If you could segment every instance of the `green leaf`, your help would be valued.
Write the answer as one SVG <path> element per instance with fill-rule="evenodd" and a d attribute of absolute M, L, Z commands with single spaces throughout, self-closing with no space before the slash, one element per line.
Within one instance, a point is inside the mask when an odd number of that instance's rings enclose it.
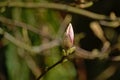
<path fill-rule="evenodd" d="M 8 72 L 9 80 L 29 80 L 29 70 L 24 60 L 25 59 L 20 58 L 17 52 L 17 50 L 16 46 L 10 43 L 9 42 L 6 52 L 6 64 Z"/>

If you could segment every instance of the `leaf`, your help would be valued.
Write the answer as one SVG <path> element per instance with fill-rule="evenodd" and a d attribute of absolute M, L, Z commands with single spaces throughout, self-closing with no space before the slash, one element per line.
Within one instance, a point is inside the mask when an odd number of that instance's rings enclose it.
<path fill-rule="evenodd" d="M 8 72 L 9 80 L 29 80 L 29 70 L 25 62 L 24 63 L 24 59 L 20 58 L 17 53 L 17 49 L 16 46 L 10 43 L 9 42 L 6 52 L 6 64 Z"/>

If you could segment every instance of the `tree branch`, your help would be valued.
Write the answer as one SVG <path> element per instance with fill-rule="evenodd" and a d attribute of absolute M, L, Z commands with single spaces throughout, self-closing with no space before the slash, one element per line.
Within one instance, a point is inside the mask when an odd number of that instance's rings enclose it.
<path fill-rule="evenodd" d="M 50 3 L 45 2 L 47 3 L 39 3 L 25 2 L 11 2 L 13 3 L 9 2 L 0 2 L 0 7 L 14 7 L 29 8 L 46 8 L 60 10 L 69 12 L 79 14 L 93 19 L 104 20 L 109 19 L 109 17 L 104 15 L 95 13 L 82 9 L 70 6 L 64 4 L 52 3 L 48 2 Z"/>
<path fill-rule="evenodd" d="M 40 45 L 39 47 L 32 46 L 32 47 L 26 44 L 25 43 L 18 40 L 7 32 L 5 32 L 1 27 L 0 30 L 0 34 L 3 34 L 5 38 L 17 46 L 26 50 L 32 53 L 39 53 L 44 50 L 49 49 L 55 46 L 57 46 L 61 43 L 60 42 L 59 40 L 54 40 L 48 43 Z M 75 53 L 72 55 L 78 58 L 89 59 L 96 59 L 94 58 L 103 59 L 109 59 L 109 57 L 107 53 L 103 53 L 98 51 L 94 52 L 88 51 L 78 47 L 76 47 Z M 119 61 L 120 60 L 118 55 L 118 58 L 116 57 L 115 57 L 109 60 L 113 61 Z M 117 58 L 117 60 L 115 59 Z"/>
<path fill-rule="evenodd" d="M 39 45 L 40 46 L 35 46 L 33 47 L 33 51 L 38 54 L 39 53 L 44 50 L 46 50 L 54 47 L 60 45 L 60 40 L 56 39 L 50 42 Z"/>
<path fill-rule="evenodd" d="M 31 31 L 40 35 L 44 36 L 40 31 L 40 30 L 32 26 L 22 22 L 18 21 L 12 21 L 12 20 L 2 16 L 0 16 L 0 22 L 2 22 L 4 24 L 15 26 L 27 29 Z"/>
<path fill-rule="evenodd" d="M 60 60 L 45 70 L 36 80 L 40 80 L 47 72 L 59 64 L 63 62 L 66 58 L 64 55 L 61 59 L 62 60 Z"/>
<path fill-rule="evenodd" d="M 18 40 L 10 34 L 7 32 L 5 32 L 1 27 L 0 30 L 0 34 L 4 35 L 5 38 L 16 45 L 17 46 L 18 46 L 28 51 L 33 52 L 34 52 L 32 49 L 32 47 L 26 44 L 25 43 Z"/>
<path fill-rule="evenodd" d="M 88 51 L 76 46 L 75 55 L 74 53 L 75 57 L 79 58 L 90 59 L 96 59 L 94 58 L 103 59 L 109 59 L 109 58 L 107 53 L 103 53 L 99 51 Z"/>

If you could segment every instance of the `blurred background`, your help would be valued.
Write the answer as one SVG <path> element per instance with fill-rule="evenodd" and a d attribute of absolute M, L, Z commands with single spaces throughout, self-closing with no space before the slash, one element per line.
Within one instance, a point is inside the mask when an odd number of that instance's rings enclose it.
<path fill-rule="evenodd" d="M 119 64 L 120 58 L 120 17 L 119 19 L 120 13 L 120 1 L 116 0 L 0 0 L 0 80 L 35 80 L 46 70 L 57 62 L 62 59 L 63 53 L 63 49 L 61 41 L 62 41 L 65 30 L 69 23 L 72 23 L 75 35 L 74 45 L 78 46 L 82 49 L 91 53 L 84 53 L 91 56 L 90 57 L 78 56 L 74 55 L 72 59 L 69 60 L 62 63 L 58 64 L 45 74 L 40 80 L 120 80 L 120 68 L 119 70 L 120 62 Z M 76 13 L 78 9 L 91 12 Z M 62 8 L 62 11 L 60 7 L 65 6 L 63 5 L 68 5 L 68 7 Z M 65 4 L 60 6 L 55 6 L 58 4 Z M 70 7 L 71 6 L 77 9 L 77 10 Z M 55 9 L 58 7 L 57 11 Z M 78 51 L 81 52 L 83 51 Z"/>

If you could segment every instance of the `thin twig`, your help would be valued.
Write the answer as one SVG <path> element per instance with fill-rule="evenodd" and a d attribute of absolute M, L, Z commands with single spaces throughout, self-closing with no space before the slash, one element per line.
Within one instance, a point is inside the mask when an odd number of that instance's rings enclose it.
<path fill-rule="evenodd" d="M 7 32 L 5 32 L 1 27 L 0 29 L 0 34 L 3 34 L 5 38 L 17 46 L 26 50 L 32 53 L 38 53 L 44 50 L 51 48 L 60 44 L 59 40 L 55 40 L 54 42 L 54 40 L 48 43 L 42 45 L 38 47 L 37 48 L 36 50 L 35 46 L 32 47 L 28 45 L 23 42 L 18 40 Z M 92 59 L 98 58 L 99 59 L 109 59 L 108 55 L 104 55 L 103 57 L 103 53 L 98 51 L 96 53 L 89 51 L 83 49 L 79 47 L 76 47 L 75 54 L 75 55 L 77 58 Z M 116 59 L 115 59 L 111 59 L 109 60 L 116 61 Z"/>
<path fill-rule="evenodd" d="M 0 30 L 0 34 L 3 34 L 6 39 L 18 46 L 28 51 L 33 52 L 32 47 L 31 47 L 23 42 L 18 40 L 10 34 L 7 32 L 5 32 L 1 27 Z"/>
<path fill-rule="evenodd" d="M 84 9 L 79 8 L 70 6 L 68 5 L 63 4 L 53 3 L 52 2 L 50 3 L 51 2 L 47 3 L 49 2 L 44 3 L 40 3 L 26 2 L 11 2 L 13 3 L 7 2 L 0 2 L 0 7 L 14 7 L 29 8 L 46 8 L 50 9 L 61 10 L 67 12 L 69 12 L 85 16 L 93 19 L 102 20 L 111 20 L 111 22 L 109 22 L 105 21 L 107 22 L 103 21 L 105 22 L 104 24 L 101 20 L 100 23 L 100 24 L 105 25 L 107 25 L 109 27 L 118 27 L 120 24 L 119 25 L 120 19 L 118 16 L 115 20 L 112 19 L 108 16 L 102 14 L 98 14 L 90 11 L 88 11 Z"/>
<path fill-rule="evenodd" d="M 60 25 L 59 30 L 58 30 L 56 38 L 58 38 L 62 37 L 67 26 L 71 21 L 72 17 L 71 15 L 67 14 L 64 19 Z"/>
<path fill-rule="evenodd" d="M 18 52 L 19 56 L 23 58 L 21 59 L 24 59 L 27 65 L 32 72 L 36 78 L 40 75 L 42 71 L 36 63 L 34 59 L 33 60 L 32 56 L 29 55 L 28 52 L 27 53 L 24 49 L 20 48 L 19 47 Z"/>
<path fill-rule="evenodd" d="M 52 41 L 45 44 L 45 43 L 41 45 L 37 46 L 34 46 L 33 49 L 36 53 L 40 53 L 42 51 L 53 47 L 56 46 L 60 45 L 61 39 L 61 37 L 63 34 L 67 25 L 69 24 L 71 20 L 71 16 L 70 15 L 66 15 L 65 19 L 64 19 L 59 28 L 57 35 L 56 34 L 56 39 Z"/>
<path fill-rule="evenodd" d="M 15 20 L 14 21 L 5 17 L 1 16 L 0 17 L 0 22 L 4 23 L 2 24 L 12 25 L 10 26 L 15 26 L 27 29 L 42 36 L 43 36 L 45 35 L 41 33 L 40 30 L 34 27 L 23 22 L 22 22 Z"/>
<path fill-rule="evenodd" d="M 4 35 L 5 38 L 17 46 L 26 50 L 32 53 L 39 53 L 44 50 L 51 48 L 55 46 L 58 46 L 60 43 L 59 39 L 58 41 L 57 39 L 45 44 L 41 44 L 40 46 L 32 46 L 28 45 L 25 43 L 17 39 L 13 36 L 12 35 L 5 31 L 1 28 L 0 29 L 0 34 Z"/>
<path fill-rule="evenodd" d="M 58 33 L 59 35 L 59 37 L 56 37 L 56 39 L 52 41 L 45 44 L 42 44 L 38 46 L 33 46 L 32 50 L 33 49 L 32 51 L 36 53 L 39 53 L 44 50 L 51 48 L 55 46 L 58 46 L 60 43 L 60 39 L 57 38 L 61 37 L 62 33 L 60 31 L 61 31 L 61 27 L 66 27 L 63 25 L 66 25 L 70 20 L 69 21 L 69 16 L 65 18 L 65 19 L 60 26 L 60 30 Z M 17 21 L 13 21 L 9 19 L 2 16 L 0 16 L 0 22 L 5 23 L 3 24 L 11 25 L 19 27 L 26 28 L 31 31 L 44 36 L 41 32 L 40 34 L 40 31 L 38 29 L 26 24 L 22 22 Z M 11 35 L 8 33 L 6 33 L 10 35 L 7 37 L 11 36 L 13 37 L 11 38 L 14 38 L 15 41 L 12 41 L 15 45 L 16 43 L 14 42 L 18 41 L 17 43 L 17 45 L 19 41 L 19 43 L 21 43 L 25 44 L 23 42 L 16 40 L 18 39 L 15 40 L 15 38 Z M 27 48 L 28 52 L 30 50 L 30 52 L 31 52 L 30 48 L 29 50 Z M 8 39 L 9 38 L 5 37 L 9 40 L 10 39 L 12 39 L 10 38 Z M 25 48 L 24 48 L 25 50 L 27 49 Z M 25 45 L 27 45 L 26 43 Z M 63 33 L 63 30 L 62 31 Z"/>
<path fill-rule="evenodd" d="M 27 56 L 23 57 L 25 60 L 28 66 L 31 70 L 33 74 L 34 74 L 36 78 L 41 74 L 43 73 L 41 73 L 42 71 L 36 63 L 34 59 L 32 59 L 32 58 L 28 53 Z M 25 55 L 26 55 L 26 54 L 25 53 Z"/>
<path fill-rule="evenodd" d="M 93 59 L 97 58 L 100 59 L 104 59 L 108 58 L 108 55 L 107 54 L 103 56 L 103 53 L 99 51 L 92 52 L 90 51 L 85 50 L 77 46 L 76 45 L 75 56 L 75 57 L 80 58 L 89 59 Z"/>
<path fill-rule="evenodd" d="M 50 70 L 56 66 L 64 61 L 65 58 L 66 60 L 66 57 L 64 56 L 60 59 L 62 60 L 60 60 L 45 70 L 37 79 L 38 80 L 39 80 Z"/>
<path fill-rule="evenodd" d="M 56 39 L 52 41 L 47 43 L 42 44 L 38 46 L 35 46 L 34 45 L 33 50 L 35 53 L 40 53 L 41 51 L 49 49 L 54 47 L 60 45 L 60 40 Z"/>
<path fill-rule="evenodd" d="M 106 80 L 115 74 L 116 71 L 118 67 L 118 64 L 113 64 L 111 65 L 106 69 L 97 76 L 94 80 Z"/>
<path fill-rule="evenodd" d="M 46 8 L 60 10 L 74 13 L 82 15 L 93 19 L 104 20 L 109 19 L 109 17 L 104 15 L 95 13 L 82 9 L 70 6 L 64 4 L 52 3 L 48 2 L 50 3 L 45 2 L 47 3 L 39 3 L 25 2 L 11 2 L 13 3 L 9 2 L 0 2 L 0 7 L 14 7 L 29 8 Z"/>
<path fill-rule="evenodd" d="M 4 23 L 5 24 L 19 27 L 25 28 L 29 30 L 38 34 L 39 34 L 40 31 L 36 28 L 32 26 L 22 22 L 14 20 L 14 21 L 5 17 L 1 16 L 0 17 L 0 22 Z"/>

